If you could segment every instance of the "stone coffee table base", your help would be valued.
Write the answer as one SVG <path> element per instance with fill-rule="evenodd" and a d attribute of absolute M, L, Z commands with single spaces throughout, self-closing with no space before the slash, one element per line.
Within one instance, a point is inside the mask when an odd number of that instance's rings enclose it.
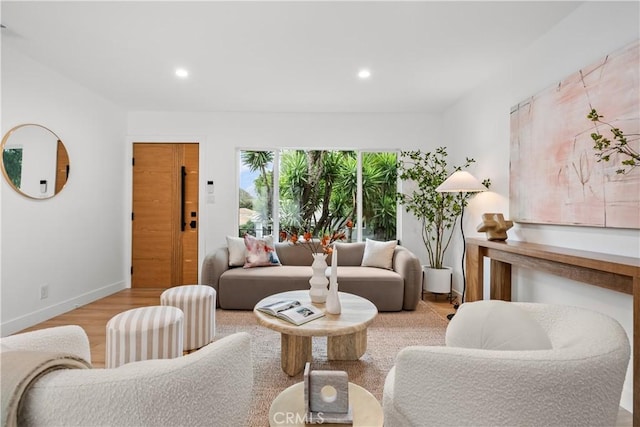
<path fill-rule="evenodd" d="M 290 376 L 294 376 L 303 370 L 306 362 L 312 361 L 312 336 L 298 336 L 281 333 L 281 364 L 282 370 Z M 365 354 L 367 346 L 367 329 L 362 330 L 351 334 L 339 336 L 329 336 L 327 339 L 327 354 L 328 360 L 357 360 Z"/>
<path fill-rule="evenodd" d="M 281 333 L 281 365 L 284 372 L 293 377 L 304 370 L 305 363 L 312 360 L 312 336 L 327 336 L 327 355 L 329 360 L 357 360 L 366 352 L 367 344 L 367 328 L 377 314 L 377 310 L 374 304 L 364 298 L 351 294 L 339 292 L 342 309 L 342 313 L 338 315 L 327 314 L 323 317 L 298 326 L 253 309 L 258 321 L 261 325 Z M 257 306 L 288 299 L 298 300 L 303 304 L 311 304 L 308 291 L 291 291 L 272 295 L 258 302 Z M 324 311 L 324 304 L 312 304 L 318 308 Z"/>

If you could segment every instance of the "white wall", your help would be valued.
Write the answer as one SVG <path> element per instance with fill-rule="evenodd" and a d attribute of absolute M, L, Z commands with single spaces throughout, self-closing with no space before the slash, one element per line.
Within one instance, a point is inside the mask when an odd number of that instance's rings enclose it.
<path fill-rule="evenodd" d="M 71 81 L 14 50 L 7 38 L 2 43 L 2 135 L 17 124 L 38 123 L 54 131 L 64 142 L 70 158 L 70 176 L 66 186 L 59 195 L 47 200 L 32 200 L 17 194 L 2 178 L 1 235 L 1 335 L 5 336 L 125 287 L 123 259 L 124 237 L 123 192 L 124 147 L 126 120 L 124 111 Z M 40 300 L 40 287 L 43 283 L 49 286 L 48 299 Z"/>
<path fill-rule="evenodd" d="M 478 178 L 491 177 L 493 192 L 478 194 L 469 206 L 465 230 L 466 236 L 482 236 L 474 231 L 483 212 L 503 212 L 508 218 L 509 176 L 509 119 L 510 107 L 598 59 L 639 38 L 639 4 L 635 2 L 616 3 L 610 2 L 585 2 L 582 6 L 519 55 L 499 74 L 475 90 L 444 113 L 443 130 L 456 158 L 475 157 L 478 162 L 473 171 Z M 632 297 L 627 295 L 515 267 L 513 273 L 513 300 L 564 304 L 587 307 L 609 315 L 621 322 L 632 343 Z M 508 234 L 511 239 L 634 257 L 640 257 L 640 231 L 619 229 L 517 224 Z M 630 364 L 621 403 L 629 411 L 632 407 L 632 365 Z M 451 254 L 460 254 L 462 250 L 459 239 Z M 455 286 L 461 290 L 461 274 L 459 266 Z"/>
<path fill-rule="evenodd" d="M 394 149 L 431 149 L 442 143 L 440 128 L 442 119 L 437 115 L 415 114 L 344 114 L 204 113 L 175 113 L 131 112 L 129 116 L 128 135 L 128 151 L 132 142 L 141 141 L 201 141 L 201 157 L 200 190 L 201 196 L 206 190 L 205 185 L 207 180 L 215 181 L 215 204 L 201 204 L 201 234 L 200 259 L 207 253 L 225 244 L 225 236 L 235 234 L 237 227 L 237 178 L 238 174 L 236 154 L 238 149 L 249 149 L 283 147 Z M 419 234 L 419 224 L 410 216 L 403 213 L 402 244 L 416 252 L 426 264 L 426 253 Z"/>

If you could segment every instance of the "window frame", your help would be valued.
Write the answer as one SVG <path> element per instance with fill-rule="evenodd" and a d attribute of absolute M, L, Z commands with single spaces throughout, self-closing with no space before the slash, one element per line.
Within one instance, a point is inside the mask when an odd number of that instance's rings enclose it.
<path fill-rule="evenodd" d="M 239 209 L 240 200 L 239 195 L 241 179 L 242 158 L 241 152 L 248 151 L 273 152 L 272 173 L 273 179 L 272 216 L 271 220 L 273 225 L 272 234 L 274 240 L 278 237 L 280 229 L 280 159 L 283 151 L 297 150 L 308 151 L 352 151 L 356 153 L 357 181 L 356 200 L 357 206 L 356 213 L 357 217 L 355 221 L 355 242 L 363 242 L 363 222 L 362 218 L 363 212 L 363 191 L 362 186 L 363 180 L 362 169 L 364 153 L 395 153 L 398 159 L 402 150 L 398 149 L 356 148 L 338 148 L 286 147 L 251 148 L 243 147 L 236 149 L 236 209 Z M 395 240 L 400 241 L 402 237 L 402 212 L 400 204 L 396 200 L 396 235 Z M 401 192 L 401 188 L 402 182 L 399 177 L 396 177 L 396 192 Z M 236 230 L 240 230 L 239 215 L 236 215 Z"/>

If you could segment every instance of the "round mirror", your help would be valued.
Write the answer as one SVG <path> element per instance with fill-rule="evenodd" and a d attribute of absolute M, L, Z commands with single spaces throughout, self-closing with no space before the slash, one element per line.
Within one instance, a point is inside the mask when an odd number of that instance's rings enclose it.
<path fill-rule="evenodd" d="M 57 135 L 46 127 L 36 124 L 25 124 L 14 127 L 2 138 L 2 171 L 6 180 L 16 191 L 25 196 L 36 199 L 44 199 L 52 197 L 61 191 L 68 179 L 69 173 L 69 158 L 65 146 Z"/>

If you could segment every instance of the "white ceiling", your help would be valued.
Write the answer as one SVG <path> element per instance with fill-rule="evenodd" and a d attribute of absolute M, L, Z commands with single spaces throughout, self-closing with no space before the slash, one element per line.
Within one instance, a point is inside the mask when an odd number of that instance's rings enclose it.
<path fill-rule="evenodd" d="M 2 45 L 13 45 L 18 50 L 120 105 L 127 110 L 188 111 L 341 112 L 440 112 L 476 86 L 574 10 L 581 2 L 500 1 L 352 2 L 279 2 L 211 1 L 33 2 L 3 0 L 1 4 Z M 371 68 L 372 76 L 366 82 L 355 77 L 361 67 Z M 185 80 L 176 79 L 174 72 L 177 67 L 186 67 L 191 75 Z"/>

